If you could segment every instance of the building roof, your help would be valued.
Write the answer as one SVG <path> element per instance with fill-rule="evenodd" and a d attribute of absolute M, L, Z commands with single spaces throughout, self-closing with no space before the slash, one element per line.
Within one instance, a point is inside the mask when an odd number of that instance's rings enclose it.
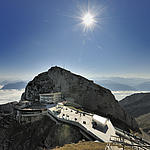
<path fill-rule="evenodd" d="M 93 118 L 93 120 L 98 122 L 102 124 L 102 125 L 106 125 L 106 124 L 108 120 L 108 119 L 101 116 L 95 115 L 94 113 Z"/>

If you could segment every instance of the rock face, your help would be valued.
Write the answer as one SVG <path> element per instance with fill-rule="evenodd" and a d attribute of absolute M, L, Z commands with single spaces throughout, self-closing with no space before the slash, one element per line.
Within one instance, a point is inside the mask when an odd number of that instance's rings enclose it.
<path fill-rule="evenodd" d="M 104 88 L 83 77 L 79 76 L 59 67 L 52 67 L 52 68 L 47 71 L 49 72 L 45 72 L 40 74 L 27 84 L 25 91 L 22 96 L 22 100 L 27 100 L 34 101 L 35 99 L 39 99 L 39 94 L 45 93 L 56 92 L 62 92 L 62 94 L 65 100 L 69 101 L 74 102 L 81 105 L 84 109 L 96 114 L 105 116 L 110 118 L 113 123 L 117 126 L 121 128 L 125 129 L 129 128 L 134 130 L 138 130 L 138 126 L 135 120 L 126 113 L 120 106 L 118 102 L 113 95 L 110 90 Z"/>
<path fill-rule="evenodd" d="M 150 93 L 136 93 L 138 94 L 134 94 L 130 96 L 128 96 L 119 102 L 122 107 L 131 115 L 135 117 L 138 117 L 145 114 L 150 113 Z"/>
<path fill-rule="evenodd" d="M 143 129 L 143 131 L 144 131 L 150 135 L 150 93 L 136 93 L 138 94 L 134 94 L 130 96 L 128 96 L 122 100 L 120 101 L 120 105 L 122 105 L 127 112 L 131 115 L 135 117 L 136 117 L 136 119 L 139 125 L 139 127 Z"/>
<path fill-rule="evenodd" d="M 56 124 L 46 116 L 45 116 L 40 120 L 33 123 L 22 125 L 15 121 L 12 116 L 0 116 L 0 150 L 42 150 L 46 148 L 50 149 L 55 147 L 58 146 L 62 146 L 65 144 L 71 143 L 75 143 L 83 139 L 83 137 L 78 129 L 78 128 L 64 124 Z"/>
<path fill-rule="evenodd" d="M 18 102 L 12 102 L 10 103 L 5 104 L 1 105 L 0 106 L 0 113 L 7 114 L 9 114 L 13 113 L 13 106 Z"/>

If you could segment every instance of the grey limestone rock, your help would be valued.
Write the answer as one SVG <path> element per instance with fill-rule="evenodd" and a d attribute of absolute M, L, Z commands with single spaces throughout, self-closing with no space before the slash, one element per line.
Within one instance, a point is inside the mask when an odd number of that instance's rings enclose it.
<path fill-rule="evenodd" d="M 57 146 L 62 146 L 65 144 L 78 142 L 83 139 L 83 137 L 78 128 L 76 127 L 65 124 L 57 124 L 50 119 L 49 117 L 45 116 L 40 120 L 38 121 L 26 124 L 22 124 L 22 125 L 15 121 L 12 116 L 2 116 L 4 117 L 0 119 L 0 150 L 32 150 L 49 149 L 53 148 Z"/>
<path fill-rule="evenodd" d="M 36 99 L 39 99 L 39 94 L 45 93 L 56 92 L 62 92 L 63 97 L 68 101 L 71 101 L 75 103 L 79 104 L 87 111 L 110 118 L 114 125 L 118 127 L 123 129 L 127 129 L 138 130 L 138 126 L 135 120 L 131 116 L 127 114 L 115 99 L 114 95 L 111 92 L 111 91 L 101 86 L 94 83 L 94 82 L 83 77 L 72 73 L 71 72 L 56 66 L 51 68 L 46 72 L 40 74 L 27 84 L 25 91 L 25 92 L 22 96 L 22 100 L 26 100 L 33 101 Z"/>

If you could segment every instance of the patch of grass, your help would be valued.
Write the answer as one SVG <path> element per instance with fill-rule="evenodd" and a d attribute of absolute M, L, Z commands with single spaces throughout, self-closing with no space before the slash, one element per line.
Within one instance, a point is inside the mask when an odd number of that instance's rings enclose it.
<path fill-rule="evenodd" d="M 76 144 L 67 144 L 62 147 L 56 148 L 52 150 L 105 150 L 106 144 L 106 143 L 91 142 L 80 142 Z"/>
<path fill-rule="evenodd" d="M 82 142 L 80 141 L 79 143 L 73 144 L 75 143 L 71 144 L 67 144 L 62 147 L 57 147 L 52 150 L 105 150 L 105 148 L 107 144 L 108 143 L 103 143 L 90 141 Z M 112 148 L 123 148 L 122 145 L 112 144 L 113 143 L 109 144 L 114 147 Z M 125 147 L 125 150 L 131 150 L 133 149 L 129 147 Z"/>
<path fill-rule="evenodd" d="M 83 112 L 81 109 L 73 107 L 74 106 L 67 106 L 68 108 L 81 112 Z"/>

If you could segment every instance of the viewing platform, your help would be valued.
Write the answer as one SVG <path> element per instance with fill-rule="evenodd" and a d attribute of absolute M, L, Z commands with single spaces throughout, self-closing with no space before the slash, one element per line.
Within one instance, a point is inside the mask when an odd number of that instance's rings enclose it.
<path fill-rule="evenodd" d="M 91 114 L 77 111 L 66 106 L 60 105 L 58 103 L 58 105 L 54 107 L 48 108 L 48 113 L 59 120 L 65 122 L 72 124 L 76 126 L 77 126 L 83 130 L 88 134 L 94 138 L 96 140 L 102 141 L 105 142 L 110 142 L 110 137 L 112 136 L 116 136 L 115 129 L 111 123 L 110 120 L 105 118 L 101 117 L 101 121 L 97 128 L 95 127 L 94 129 L 93 120 L 93 116 L 95 115 Z M 105 120 L 107 122 L 102 122 Z"/>
<path fill-rule="evenodd" d="M 40 100 L 35 102 L 31 104 L 31 102 L 29 101 L 25 101 L 21 102 L 17 105 L 16 106 L 15 110 L 16 114 L 16 118 L 20 123 L 24 123 L 33 122 L 41 119 L 43 115 L 45 115 L 49 116 L 51 120 L 55 121 L 58 124 L 63 123 L 67 123 L 74 126 L 78 127 L 80 131 L 83 136 L 90 140 L 103 142 L 110 143 L 117 143 L 119 144 L 128 146 L 133 147 L 140 150 L 144 149 L 146 150 L 150 149 L 150 144 L 149 142 L 142 139 L 127 132 L 120 130 L 122 129 L 115 128 L 109 119 L 95 114 L 85 112 L 81 110 L 80 111 L 80 106 L 76 105 L 78 104 L 68 102 L 61 99 L 62 96 L 60 92 L 55 93 L 45 94 L 40 94 Z"/>

